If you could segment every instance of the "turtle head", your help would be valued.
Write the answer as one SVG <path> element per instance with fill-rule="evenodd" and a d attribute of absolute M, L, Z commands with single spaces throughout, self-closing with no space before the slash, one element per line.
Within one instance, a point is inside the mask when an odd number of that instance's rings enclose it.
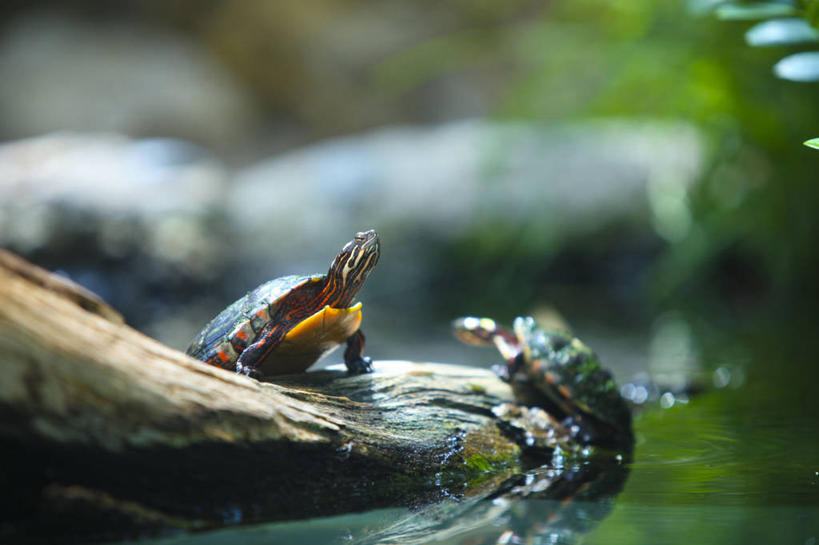
<path fill-rule="evenodd" d="M 495 321 L 489 318 L 482 318 L 469 316 L 456 319 L 452 325 L 454 335 L 462 342 L 473 345 L 490 345 L 494 344 L 501 354 L 511 365 L 523 349 L 514 334 L 501 328 Z"/>
<path fill-rule="evenodd" d="M 456 319 L 452 323 L 452 330 L 455 337 L 465 344 L 478 345 L 491 345 L 493 342 L 493 338 L 500 330 L 499 326 L 491 318 L 481 318 L 473 316 L 469 316 Z"/>
<path fill-rule="evenodd" d="M 355 238 L 346 244 L 332 262 L 327 276 L 328 280 L 327 286 L 335 296 L 335 302 L 331 306 L 339 308 L 344 308 L 350 305 L 363 284 L 379 260 L 380 254 L 380 248 L 378 234 L 373 230 L 356 233 Z"/>

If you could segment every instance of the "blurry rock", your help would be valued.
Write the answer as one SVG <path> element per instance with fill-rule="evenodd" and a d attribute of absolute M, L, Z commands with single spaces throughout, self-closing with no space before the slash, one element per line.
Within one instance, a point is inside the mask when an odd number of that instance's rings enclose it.
<path fill-rule="evenodd" d="M 313 135 L 346 133 L 409 119 L 438 121 L 485 114 L 496 104 L 508 70 L 479 60 L 480 68 L 472 67 L 473 57 L 462 66 L 458 46 L 442 47 L 439 55 L 429 54 L 427 42 L 504 20 L 508 23 L 510 9 L 497 9 L 493 3 L 463 3 L 347 2 L 340 0 L 313 0 L 306 2 L 249 3 L 235 0 L 221 0 L 203 5 L 200 1 L 181 0 L 173 3 L 153 2 L 162 6 L 158 11 L 175 20 L 186 21 L 212 51 L 216 51 L 273 110 L 286 112 Z M 521 18 L 532 16 L 532 12 L 518 7 Z M 521 2 L 496 3 L 507 7 Z"/>
<path fill-rule="evenodd" d="M 454 353 L 446 324 L 452 316 L 477 312 L 512 317 L 547 302 L 567 311 L 546 283 L 575 286 L 582 282 L 616 292 L 612 295 L 585 290 L 588 308 L 578 312 L 604 310 L 618 316 L 623 310 L 602 297 L 611 295 L 630 307 L 647 289 L 640 283 L 663 241 L 655 228 L 662 211 L 654 206 L 668 186 L 683 207 L 686 190 L 699 176 L 704 151 L 697 130 L 683 123 L 604 121 L 555 126 L 468 120 L 433 126 L 395 127 L 333 140 L 281 155 L 238 171 L 224 204 L 242 237 L 237 262 L 252 264 L 237 271 L 236 284 L 252 286 L 280 274 L 325 270 L 336 248 L 358 229 L 376 228 L 383 241 L 382 259 L 363 291 L 373 357 L 412 353 L 416 357 L 465 361 L 464 350 Z"/>
<path fill-rule="evenodd" d="M 327 233 L 345 233 L 371 226 L 386 234 L 385 253 L 407 246 L 405 257 L 433 241 L 451 241 L 484 225 L 506 226 L 543 250 L 572 236 L 598 231 L 614 221 L 637 220 L 649 225 L 655 212 L 649 190 L 660 182 L 685 189 L 698 177 L 703 153 L 698 133 L 689 125 L 665 123 L 591 122 L 576 125 L 546 126 L 471 120 L 430 127 L 404 127 L 379 130 L 357 136 L 337 139 L 272 158 L 238 172 L 226 204 L 244 236 L 243 252 L 248 256 L 263 255 L 270 242 L 266 235 L 292 231 L 296 225 L 299 236 L 276 239 L 277 247 L 295 256 L 330 255 L 339 242 Z M 398 260 L 402 267 L 417 261 Z"/>
<path fill-rule="evenodd" d="M 30 15 L 9 23 L 0 39 L 0 100 L 1 138 L 16 138 L 60 130 L 116 131 L 133 135 L 164 135 L 194 140 L 220 150 L 231 149 L 253 126 L 255 115 L 251 103 L 237 82 L 193 43 L 158 27 L 144 27 L 137 24 L 104 20 L 90 21 L 35 11 Z"/>
<path fill-rule="evenodd" d="M 231 264 L 224 256 L 230 229 L 219 215 L 225 177 L 221 164 L 193 145 L 170 139 L 133 140 L 113 134 L 71 134 L 65 133 L 0 145 L 0 244 L 51 269 L 57 269 L 97 293 L 123 313 L 129 322 L 142 328 L 166 314 L 179 312 L 176 306 L 202 291 Z"/>
<path fill-rule="evenodd" d="M 632 234 L 662 240 L 655 230 L 669 199 L 684 207 L 686 188 L 697 178 L 703 156 L 697 132 L 685 124 L 604 122 L 549 127 L 473 120 L 428 127 L 398 127 L 330 141 L 272 158 L 236 172 L 229 181 L 221 165 L 195 147 L 176 140 L 131 140 L 120 136 L 62 134 L 0 146 L 0 243 L 51 269 L 59 269 L 104 298 L 125 315 L 127 322 L 182 350 L 193 335 L 222 308 L 258 284 L 284 274 L 324 273 L 337 250 L 357 231 L 375 227 L 383 240 L 383 257 L 365 289 L 368 353 L 377 358 L 400 356 L 464 361 L 463 350 L 453 344 L 446 324 L 452 316 L 471 313 L 503 315 L 493 304 L 506 304 L 510 315 L 528 312 L 539 303 L 549 302 L 570 311 L 536 291 L 556 256 L 571 252 L 591 259 L 598 282 L 633 291 L 641 288 L 625 285 L 648 265 L 646 256 L 633 253 Z M 609 252 L 604 269 L 587 240 Z M 633 231 L 607 238 L 617 224 L 628 224 Z M 590 309 L 607 306 L 595 293 L 587 298 Z M 567 271 L 574 278 L 579 272 L 572 261 Z"/>

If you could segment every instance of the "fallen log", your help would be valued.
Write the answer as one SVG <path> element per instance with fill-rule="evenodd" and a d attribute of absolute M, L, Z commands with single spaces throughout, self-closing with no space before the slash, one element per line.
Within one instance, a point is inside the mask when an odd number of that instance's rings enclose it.
<path fill-rule="evenodd" d="M 529 419 L 516 408 L 512 389 L 488 370 L 453 365 L 379 361 L 373 374 L 350 376 L 339 369 L 303 374 L 261 382 L 200 363 L 124 325 L 107 305 L 68 281 L 60 280 L 4 251 L 0 251 L 0 444 L 4 457 L 1 486 L 15 493 L 3 495 L 1 538 L 24 541 L 49 540 L 48 528 L 66 539 L 111 539 L 174 528 L 200 528 L 238 522 L 294 519 L 395 505 L 416 505 L 454 494 L 468 495 L 488 481 L 497 482 L 520 471 L 523 451 L 519 435 L 498 423 L 512 413 L 517 431 L 530 425 L 528 445 L 540 430 L 538 445 L 547 449 L 564 439 L 541 414 Z"/>

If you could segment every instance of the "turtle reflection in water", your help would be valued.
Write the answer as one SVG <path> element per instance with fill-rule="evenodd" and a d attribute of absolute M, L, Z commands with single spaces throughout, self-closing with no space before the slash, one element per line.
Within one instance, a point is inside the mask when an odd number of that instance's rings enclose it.
<path fill-rule="evenodd" d="M 371 372 L 371 359 L 363 356 L 364 336 L 359 328 L 361 320 L 361 303 L 353 305 L 353 300 L 378 261 L 380 255 L 379 238 L 374 230 L 357 233 L 342 249 L 332 262 L 327 274 L 306 276 L 295 275 L 276 278 L 254 289 L 222 311 L 195 337 L 187 351 L 189 355 L 207 363 L 254 377 L 302 372 L 322 356 L 346 341 L 344 360 L 350 373 Z"/>
<path fill-rule="evenodd" d="M 581 443 L 628 450 L 632 448 L 631 413 L 611 374 L 602 367 L 595 353 L 577 339 L 560 332 L 548 332 L 538 327 L 532 317 L 519 317 L 515 319 L 512 333 L 500 327 L 490 318 L 464 317 L 453 322 L 454 333 L 462 341 L 469 344 L 496 346 L 506 363 L 496 369 L 505 381 L 520 378 L 536 389 L 544 409 L 557 418 L 576 440 Z"/>

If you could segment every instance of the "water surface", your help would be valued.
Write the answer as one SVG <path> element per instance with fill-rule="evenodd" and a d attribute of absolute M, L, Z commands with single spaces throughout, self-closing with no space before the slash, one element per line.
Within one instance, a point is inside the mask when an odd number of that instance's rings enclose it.
<path fill-rule="evenodd" d="M 395 508 L 312 520 L 233 527 L 206 533 L 172 537 L 156 541 L 164 544 L 295 543 L 302 545 L 341 543 L 439 543 L 465 545 L 491 544 L 510 538 L 510 528 L 525 543 L 653 544 L 706 543 L 786 543 L 813 545 L 819 542 L 819 404 L 813 350 L 788 335 L 762 335 L 741 345 L 744 354 L 753 354 L 735 367 L 746 379 L 723 388 L 710 387 L 703 393 L 665 410 L 654 404 L 637 413 L 634 421 L 637 443 L 622 493 L 593 502 L 542 499 L 473 501 L 469 498 L 455 498 L 440 504 L 409 509 Z M 703 350 L 700 364 L 707 376 L 724 361 L 723 354 L 736 353 L 737 346 L 723 344 L 717 349 Z"/>

